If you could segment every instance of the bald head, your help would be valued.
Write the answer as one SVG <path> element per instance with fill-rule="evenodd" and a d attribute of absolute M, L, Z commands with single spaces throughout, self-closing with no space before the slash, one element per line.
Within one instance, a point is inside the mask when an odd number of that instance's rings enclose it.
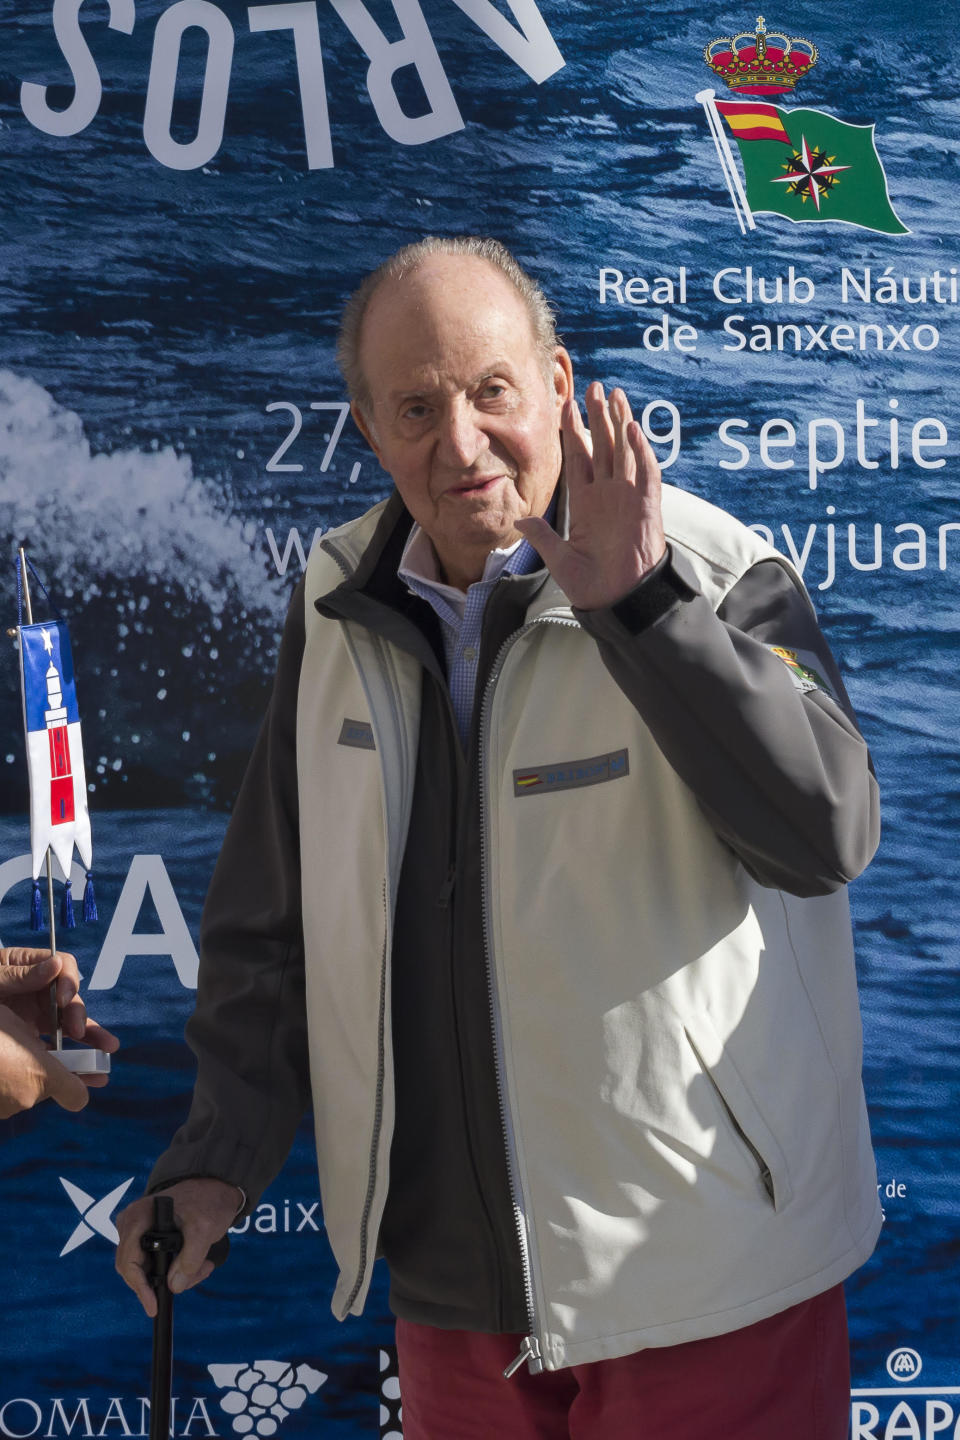
<path fill-rule="evenodd" d="M 510 358 L 502 350 L 542 358 L 544 373 L 551 371 L 555 355 L 540 357 L 525 303 L 509 279 L 484 259 L 473 256 L 432 254 L 397 278 L 385 279 L 370 297 L 358 334 L 357 357 L 367 393 L 365 413 L 372 419 L 381 402 L 390 400 L 400 371 L 403 390 L 430 388 L 440 371 L 454 373 L 465 381 L 481 378 L 470 374 L 470 356 L 482 353 L 491 371 Z"/>
<path fill-rule="evenodd" d="M 383 288 L 409 278 L 429 262 L 445 257 L 457 257 L 482 261 L 489 269 L 491 280 L 505 279 L 521 301 L 528 326 L 546 374 L 551 369 L 558 342 L 553 312 L 541 288 L 520 266 L 506 248 L 496 240 L 472 236 L 442 237 L 429 236 L 416 243 L 403 247 L 367 276 L 348 301 L 344 309 L 337 345 L 337 360 L 347 386 L 349 399 L 369 414 L 372 398 L 360 351 L 365 329 L 365 321 L 374 296 Z M 455 268 L 450 269 L 451 283 L 456 285 Z"/>

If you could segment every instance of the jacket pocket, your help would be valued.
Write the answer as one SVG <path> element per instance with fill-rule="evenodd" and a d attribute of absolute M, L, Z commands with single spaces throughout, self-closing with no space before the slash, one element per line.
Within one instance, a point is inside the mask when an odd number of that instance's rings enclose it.
<path fill-rule="evenodd" d="M 777 1140 L 767 1125 L 728 1052 L 723 1046 L 718 1034 L 706 1019 L 702 1017 L 694 1024 L 684 1024 L 684 1035 L 704 1075 L 709 1082 L 732 1129 L 752 1158 L 760 1179 L 774 1209 L 781 1211 L 791 1199 L 792 1191 L 785 1157 Z"/>

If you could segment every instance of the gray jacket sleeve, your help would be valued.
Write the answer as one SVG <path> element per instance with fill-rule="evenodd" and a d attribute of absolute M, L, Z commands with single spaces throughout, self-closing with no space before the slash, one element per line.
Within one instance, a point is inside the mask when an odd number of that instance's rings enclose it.
<path fill-rule="evenodd" d="M 309 1097 L 300 888 L 299 836 L 295 744 L 296 700 L 304 641 L 303 586 L 295 594 L 287 619 L 271 701 L 237 799 L 204 907 L 200 939 L 201 963 L 196 1008 L 185 1033 L 199 1065 L 189 1116 L 153 1169 L 149 1191 L 192 1176 L 215 1176 L 244 1189 L 249 1212 L 284 1163 Z"/>
<path fill-rule="evenodd" d="M 879 803 L 872 765 L 833 658 L 816 621 L 810 601 L 789 570 L 774 559 L 758 562 L 731 590 L 717 612 L 699 592 L 693 570 L 671 548 L 665 561 L 616 607 L 576 614 L 596 640 L 607 669 L 640 713 L 667 759 L 694 794 L 713 827 L 759 883 L 803 896 L 829 893 L 859 874 L 872 857 L 879 839 Z M 771 647 L 801 651 L 802 672 L 798 674 Z"/>

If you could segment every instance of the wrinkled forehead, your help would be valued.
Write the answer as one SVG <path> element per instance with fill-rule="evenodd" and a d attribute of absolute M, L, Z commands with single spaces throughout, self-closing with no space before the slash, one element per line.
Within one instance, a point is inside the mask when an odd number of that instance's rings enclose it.
<path fill-rule="evenodd" d="M 429 255 L 416 269 L 397 277 L 385 277 L 368 303 L 359 338 L 359 359 L 374 401 L 381 390 L 395 383 L 400 372 L 459 371 L 464 367 L 469 372 L 509 355 L 519 367 L 536 355 L 536 341 L 526 303 L 509 280 L 495 266 L 476 256 Z"/>

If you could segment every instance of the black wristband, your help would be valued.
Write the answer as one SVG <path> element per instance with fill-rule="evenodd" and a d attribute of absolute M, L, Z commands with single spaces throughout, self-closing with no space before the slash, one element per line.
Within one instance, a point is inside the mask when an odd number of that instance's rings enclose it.
<path fill-rule="evenodd" d="M 674 606 L 678 600 L 692 599 L 696 593 L 681 577 L 673 566 L 669 547 L 658 562 L 623 599 L 610 607 L 611 612 L 630 633 L 635 635 L 647 628 Z"/>

